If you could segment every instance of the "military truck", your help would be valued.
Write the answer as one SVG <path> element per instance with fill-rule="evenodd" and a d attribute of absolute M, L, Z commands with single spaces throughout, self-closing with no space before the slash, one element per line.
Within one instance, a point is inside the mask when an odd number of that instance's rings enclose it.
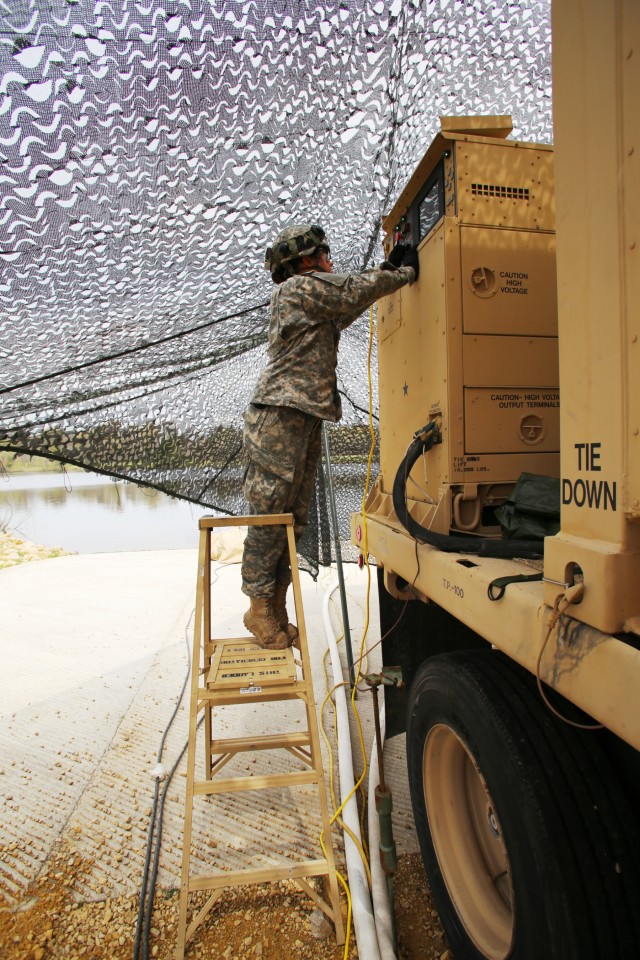
<path fill-rule="evenodd" d="M 635 0 L 557 0 L 553 12 L 554 146 L 515 141 L 508 116 L 443 118 L 436 137 L 384 222 L 386 251 L 401 240 L 419 245 L 420 279 L 377 305 L 380 421 L 380 472 L 365 507 L 352 517 L 352 541 L 377 563 L 384 664 L 402 666 L 406 686 L 386 695 L 388 736 L 406 729 L 408 769 L 416 827 L 430 886 L 455 958 L 593 960 L 640 957 L 640 366 L 640 109 L 640 8 Z"/>

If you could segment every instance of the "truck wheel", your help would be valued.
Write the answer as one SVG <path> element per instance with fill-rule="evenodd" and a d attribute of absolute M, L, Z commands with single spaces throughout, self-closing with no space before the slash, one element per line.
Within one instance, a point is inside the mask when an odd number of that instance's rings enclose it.
<path fill-rule="evenodd" d="M 428 659 L 415 676 L 409 699 L 407 742 L 408 768 L 414 815 L 425 868 L 446 934 L 456 960 L 636 960 L 640 955 L 640 925 L 635 907 L 640 894 L 638 822 L 607 761 L 597 733 L 577 731 L 553 717 L 541 701 L 530 674 L 501 654 L 488 651 L 450 653 Z"/>

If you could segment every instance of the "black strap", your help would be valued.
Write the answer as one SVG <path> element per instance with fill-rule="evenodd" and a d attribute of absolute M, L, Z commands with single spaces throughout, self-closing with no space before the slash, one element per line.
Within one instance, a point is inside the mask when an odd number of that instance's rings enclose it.
<path fill-rule="evenodd" d="M 502 599 L 504 595 L 507 586 L 512 583 L 517 583 L 539 581 L 543 579 L 543 572 L 530 575 L 521 575 L 507 576 L 495 579 L 489 584 L 487 592 L 490 600 L 495 601 Z"/>

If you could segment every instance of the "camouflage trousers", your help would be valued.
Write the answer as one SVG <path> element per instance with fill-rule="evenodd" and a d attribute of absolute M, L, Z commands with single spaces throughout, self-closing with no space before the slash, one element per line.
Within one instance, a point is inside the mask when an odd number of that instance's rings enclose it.
<path fill-rule="evenodd" d="M 244 493 L 253 514 L 293 513 L 294 518 L 294 533 L 297 542 L 306 527 L 321 447 L 321 420 L 294 408 L 270 406 L 262 407 L 250 404 L 245 413 L 243 444 L 248 463 L 245 474 Z M 273 596 L 277 584 L 290 584 L 291 576 L 286 529 L 282 526 L 249 526 L 245 542 L 242 564 L 242 591 L 252 598 L 267 598 Z"/>

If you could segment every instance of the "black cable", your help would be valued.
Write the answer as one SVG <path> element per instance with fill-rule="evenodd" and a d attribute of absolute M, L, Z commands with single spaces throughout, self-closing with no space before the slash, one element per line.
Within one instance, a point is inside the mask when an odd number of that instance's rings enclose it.
<path fill-rule="evenodd" d="M 142 919 L 145 912 L 145 905 L 154 834 L 156 830 L 156 817 L 158 810 L 159 787 L 160 779 L 156 776 L 154 790 L 154 796 L 147 837 L 147 844 L 140 893 L 139 905 L 133 953 L 133 960 L 140 960 L 140 948 L 143 937 Z M 170 718 L 161 738 L 160 744 L 156 758 L 156 763 L 160 764 L 167 736 L 176 716 L 184 695 L 191 671 L 191 654 L 189 644 L 189 630 L 194 612 L 193 610 L 185 629 L 185 640 L 187 647 L 187 669 L 181 690 Z M 143 956 L 145 959 L 148 952 L 148 945 L 143 944 Z M 177 764 L 182 757 L 185 748 L 183 748 L 178 759 Z M 148 942 L 148 930 L 145 936 Z M 158 848 L 158 841 L 156 841 L 156 851 Z M 172 773 L 175 769 L 175 764 Z"/>
<path fill-rule="evenodd" d="M 57 416 L 45 416 L 40 420 L 30 420 L 29 427 L 31 431 L 68 419 L 71 414 L 75 417 L 102 412 L 108 409 L 126 404 L 142 398 L 146 399 L 167 389 L 169 385 L 178 379 L 181 386 L 198 381 L 208 376 L 214 366 L 254 349 L 262 343 L 264 338 L 259 336 L 246 338 L 251 342 L 244 340 L 237 342 L 233 348 L 228 348 L 224 356 L 213 355 L 192 360 L 172 361 L 176 367 L 174 372 L 132 382 L 126 387 L 119 386 L 110 388 L 97 386 L 84 399 L 89 405 L 73 410 L 69 407 Z M 24 420 L 29 417 L 43 416 L 40 409 L 53 406 L 50 400 L 40 405 L 33 404 L 29 407 L 26 402 L 13 415 L 13 419 L 18 415 Z M 54 372 L 44 379 L 55 379 L 63 374 Z M 0 391 L 0 393 L 18 389 L 17 385 Z M 69 402 L 82 402 L 78 399 Z M 153 384 L 160 384 L 152 389 Z M 104 362 L 96 360 L 91 363 Z"/>
<path fill-rule="evenodd" d="M 133 960 L 139 960 L 142 935 L 142 924 L 144 915 L 149 868 L 151 860 L 151 853 L 155 828 L 156 815 L 159 792 L 159 779 L 155 778 L 154 795 L 147 836 L 147 842 L 141 887 L 140 892 L 139 903 L 133 951 Z"/>
<path fill-rule="evenodd" d="M 167 777 L 160 799 L 156 832 L 156 840 L 151 878 L 149 882 L 149 892 L 146 903 L 142 941 L 143 951 L 141 960 L 148 960 L 149 952 L 149 939 L 155 894 L 155 890 L 159 865 L 163 824 L 164 806 L 168 790 L 174 775 L 188 747 L 188 739 L 184 744 L 176 760 Z M 199 729 L 204 719 L 202 715 L 195 729 Z"/>
<path fill-rule="evenodd" d="M 453 552 L 493 558 L 538 558 L 543 556 L 543 546 L 538 540 L 501 540 L 489 538 L 476 538 L 436 533 L 421 525 L 411 515 L 406 504 L 406 481 L 413 466 L 420 456 L 431 448 L 439 438 L 438 429 L 435 421 L 430 421 L 424 428 L 416 433 L 397 471 L 393 486 L 393 505 L 399 521 L 416 540 L 433 546 L 444 552 Z"/>
<path fill-rule="evenodd" d="M 340 396 L 346 399 L 353 408 L 369 417 L 370 411 L 361 406 L 354 401 L 346 390 L 338 388 L 338 392 Z M 379 422 L 379 415 L 372 411 L 371 412 L 372 418 Z"/>

